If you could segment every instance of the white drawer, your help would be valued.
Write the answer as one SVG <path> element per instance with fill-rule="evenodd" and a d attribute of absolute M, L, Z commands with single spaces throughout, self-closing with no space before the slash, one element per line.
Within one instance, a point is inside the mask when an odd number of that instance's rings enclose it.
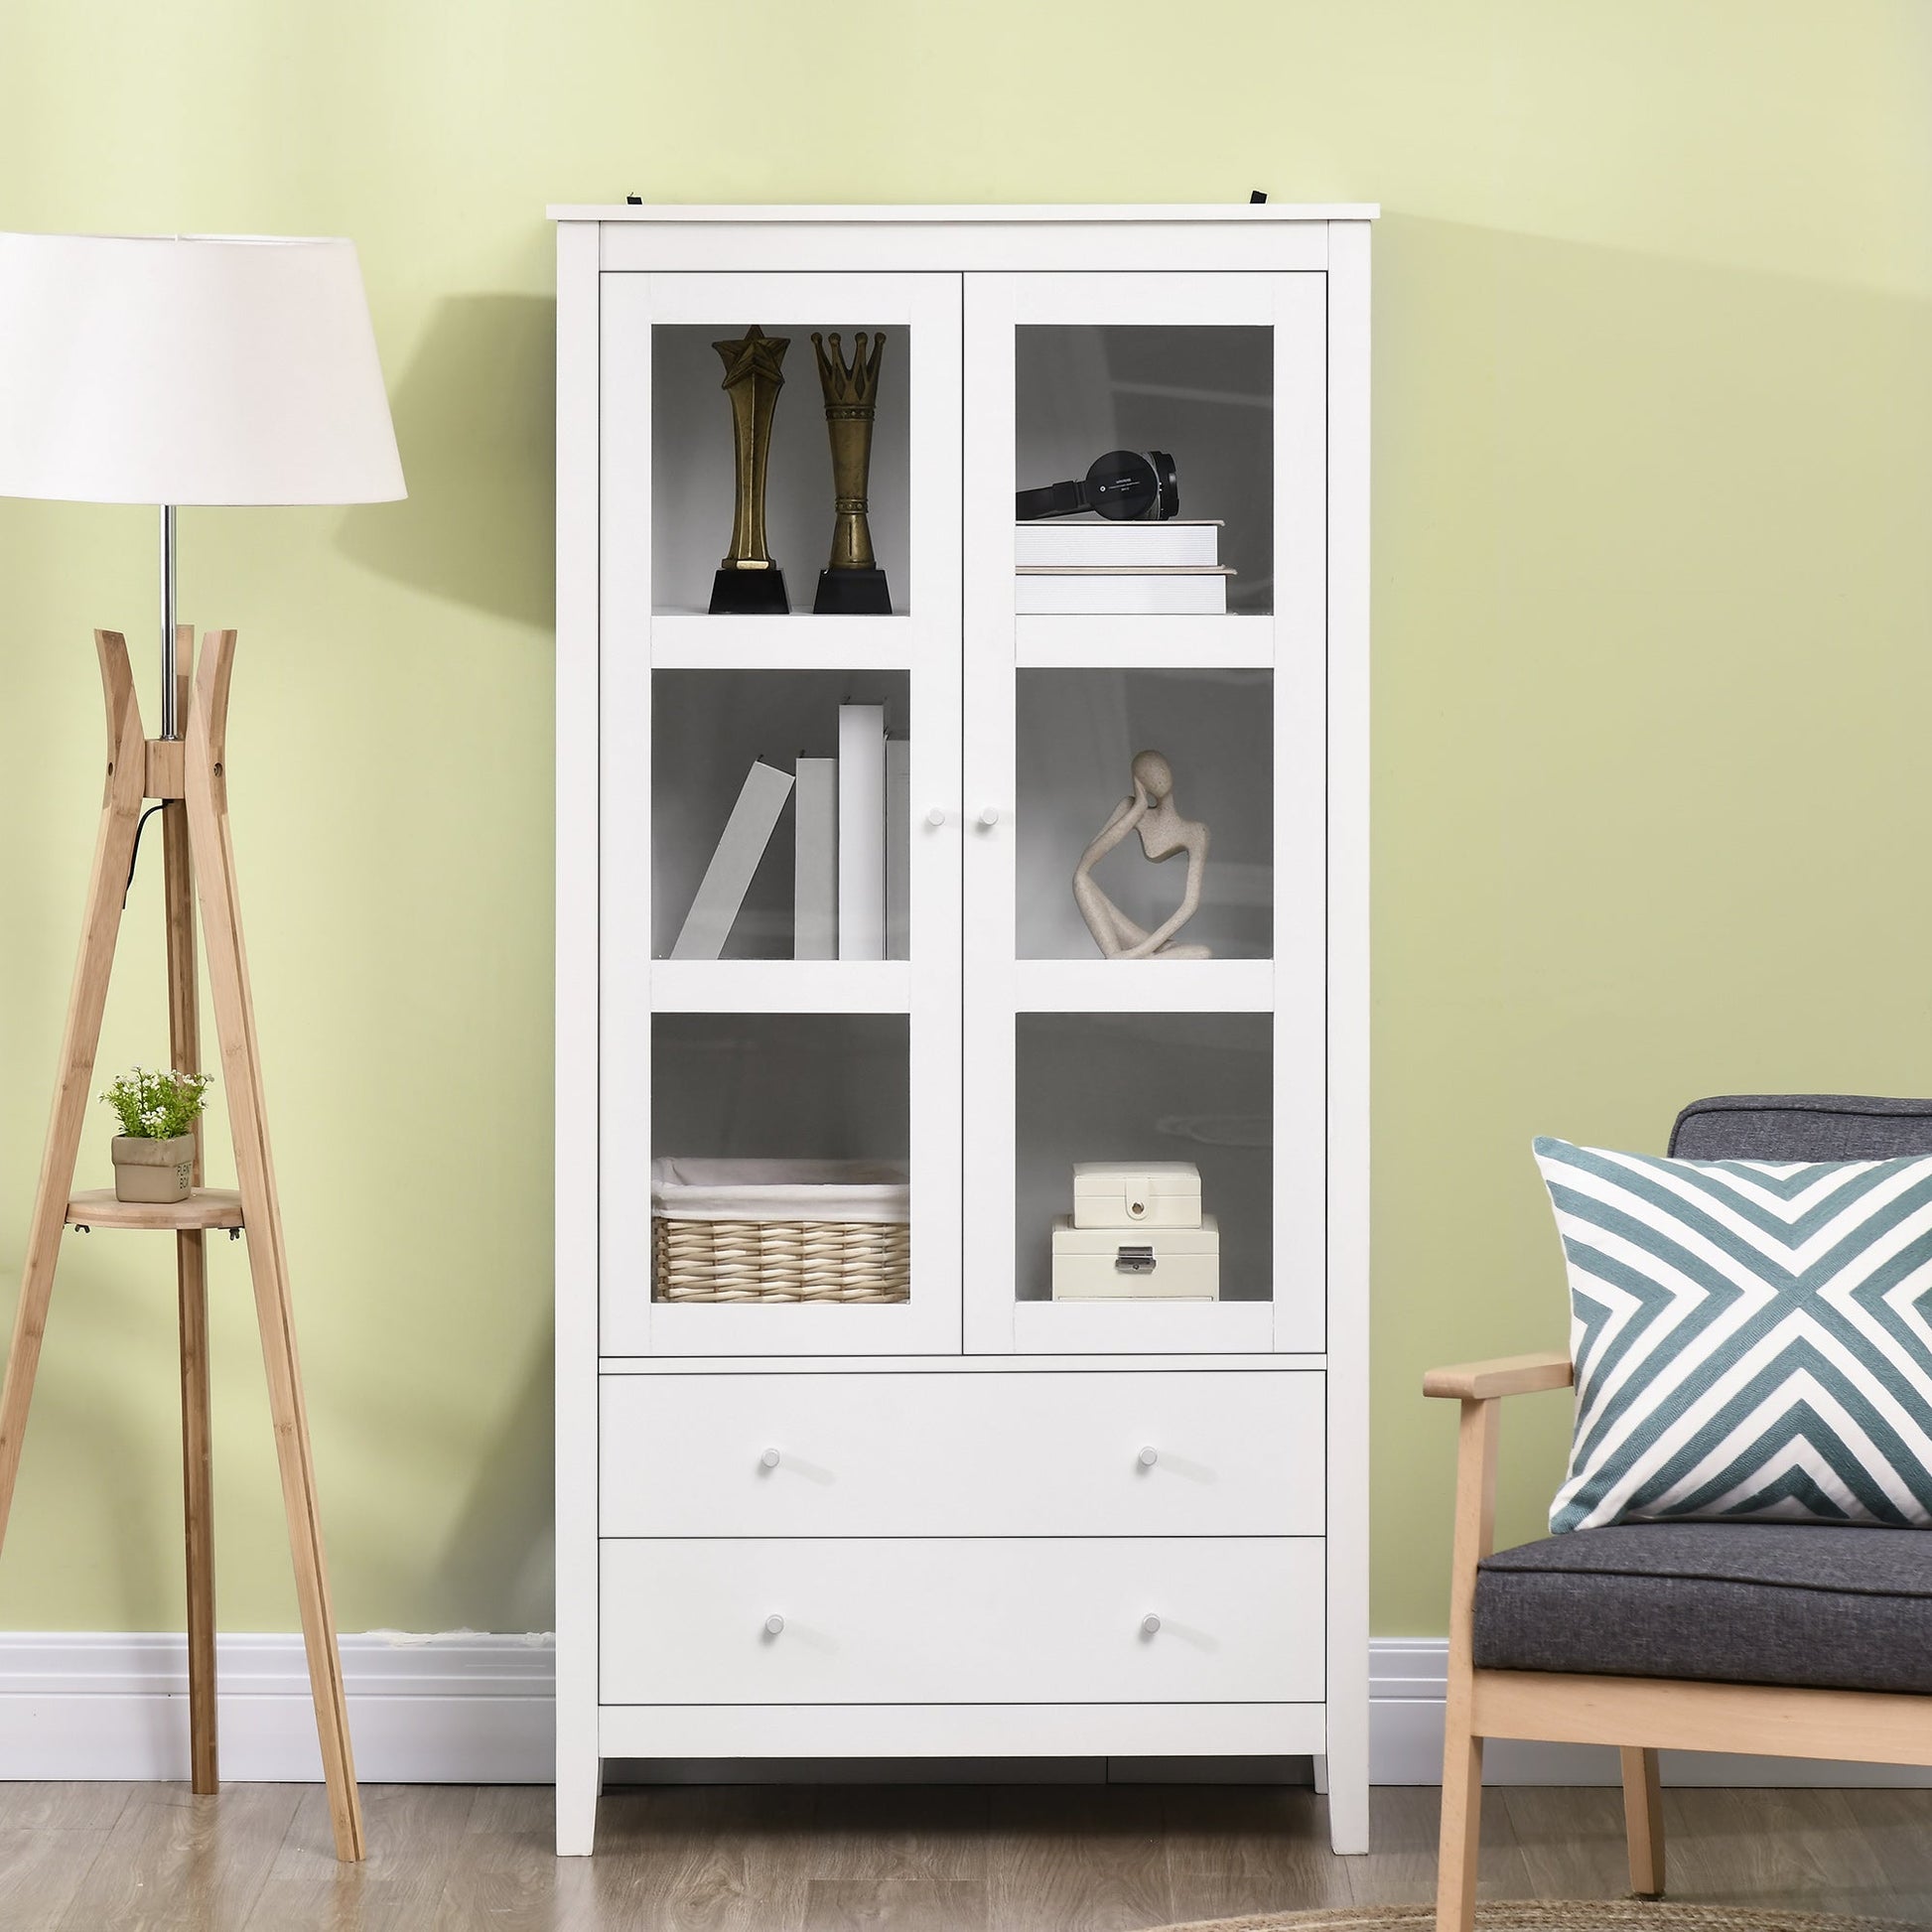
<path fill-rule="evenodd" d="M 610 1375 L 602 1379 L 601 1532 L 608 1536 L 1317 1535 L 1323 1532 L 1323 1376 L 1317 1371 Z"/>
<path fill-rule="evenodd" d="M 608 1540 L 601 1545 L 601 1701 L 607 1704 L 738 1705 L 988 1703 L 1311 1703 L 1323 1697 L 1323 1543 L 1318 1539 L 963 1539 L 953 1540 Z"/>

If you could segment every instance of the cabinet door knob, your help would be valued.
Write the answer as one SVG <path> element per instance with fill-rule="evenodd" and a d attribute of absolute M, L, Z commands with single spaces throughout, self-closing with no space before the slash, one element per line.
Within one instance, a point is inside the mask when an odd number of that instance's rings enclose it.
<path fill-rule="evenodd" d="M 1138 1455 L 1138 1461 L 1142 1467 L 1151 1468 L 1159 1462 L 1159 1449 L 1153 1446 L 1145 1446 L 1140 1449 Z"/>
<path fill-rule="evenodd" d="M 1151 1637 L 1158 1633 L 1162 1626 L 1162 1618 L 1156 1613 L 1151 1612 L 1144 1616 L 1141 1622 L 1142 1632 L 1147 1636 Z"/>
<path fill-rule="evenodd" d="M 926 810 L 924 817 L 927 825 L 934 828 L 942 827 L 946 821 L 946 811 L 942 806 L 933 805 Z"/>
<path fill-rule="evenodd" d="M 990 804 L 983 807 L 978 815 L 979 824 L 985 828 L 991 828 L 998 825 L 1001 816 L 999 807 Z"/>
<path fill-rule="evenodd" d="M 775 1636 L 783 1632 L 785 1620 L 782 1614 L 774 1612 L 767 1615 L 763 1621 L 763 1629 L 768 1635 Z"/>
<path fill-rule="evenodd" d="M 767 1448 L 762 1451 L 759 1459 L 762 1466 L 767 1469 L 775 1468 L 779 1465 L 781 1458 L 780 1451 L 775 1448 Z"/>

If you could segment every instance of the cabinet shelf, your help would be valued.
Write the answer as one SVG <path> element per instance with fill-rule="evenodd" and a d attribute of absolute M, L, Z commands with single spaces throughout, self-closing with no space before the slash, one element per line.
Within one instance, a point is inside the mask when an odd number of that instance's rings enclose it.
<path fill-rule="evenodd" d="M 142 1203 L 118 1201 L 112 1189 L 86 1190 L 72 1194 L 65 1217 L 69 1225 L 98 1229 L 201 1230 L 224 1229 L 239 1230 L 244 1226 L 240 1192 L 231 1189 L 196 1188 L 186 1200 L 172 1203 Z"/>
<path fill-rule="evenodd" d="M 1015 963 L 1015 1011 L 1026 1013 L 1095 1012 L 1271 1012 L 1274 1008 L 1274 963 L 1270 960 L 1029 960 Z"/>
<path fill-rule="evenodd" d="M 652 669 L 745 670 L 904 670 L 910 665 L 913 648 L 912 619 L 902 614 L 890 617 L 832 617 L 800 613 L 785 617 L 734 617 L 693 614 L 659 614 L 650 619 L 650 657 Z"/>
<path fill-rule="evenodd" d="M 1023 668 L 1267 669 L 1275 663 L 1275 619 L 1266 615 L 1184 616 L 1019 616 L 1015 621 L 1016 664 Z"/>
<path fill-rule="evenodd" d="M 904 1013 L 910 1010 L 911 968 L 907 961 L 657 960 L 651 966 L 651 1002 L 656 1011 L 690 1013 Z"/>

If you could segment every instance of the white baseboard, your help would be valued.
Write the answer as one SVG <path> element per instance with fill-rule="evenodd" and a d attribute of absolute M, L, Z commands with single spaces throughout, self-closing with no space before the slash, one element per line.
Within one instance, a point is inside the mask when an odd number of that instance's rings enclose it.
<path fill-rule="evenodd" d="M 551 1637 L 374 1632 L 341 1639 L 358 1777 L 370 1783 L 548 1783 L 554 1775 L 554 1641 Z M 0 1632 L 0 1780 L 168 1780 L 188 1777 L 189 1749 L 185 1638 L 179 1635 Z M 221 1776 L 234 1781 L 317 1782 L 320 1768 L 301 1639 L 294 1634 L 222 1636 L 218 1656 Z M 1371 1781 L 1380 1784 L 1434 1784 L 1440 1781 L 1447 1659 L 1444 1639 L 1378 1639 L 1371 1644 Z M 1713 1754 L 1665 1752 L 1664 1781 L 1681 1785 L 1932 1786 L 1932 1770 Z M 1609 1748 L 1497 1740 L 1487 1747 L 1485 1772 L 1491 1784 L 1614 1785 L 1618 1766 Z M 906 1775 L 930 1776 L 936 1767 L 907 1767 Z"/>
<path fill-rule="evenodd" d="M 427 1637 L 379 1632 L 341 1638 L 356 1773 L 366 1782 L 549 1782 L 554 1774 L 554 1643 L 552 1638 L 457 1633 Z M 182 1635 L 0 1632 L 0 1780 L 179 1780 L 190 1775 L 186 1640 Z M 217 1643 L 219 1762 L 224 1781 L 319 1782 L 321 1769 L 302 1641 L 296 1634 L 221 1635 Z"/>
<path fill-rule="evenodd" d="M 1373 1639 L 1370 1663 L 1370 1777 L 1375 1784 L 1437 1784 L 1441 1782 L 1447 1674 L 1447 1639 Z M 1661 1761 L 1663 1782 L 1683 1786 L 1932 1787 L 1932 1769 L 1710 1753 L 1665 1751 Z M 1485 1745 L 1484 1782 L 1499 1785 L 1614 1785 L 1620 1780 L 1616 1755 L 1610 1747 L 1497 1739 Z"/>

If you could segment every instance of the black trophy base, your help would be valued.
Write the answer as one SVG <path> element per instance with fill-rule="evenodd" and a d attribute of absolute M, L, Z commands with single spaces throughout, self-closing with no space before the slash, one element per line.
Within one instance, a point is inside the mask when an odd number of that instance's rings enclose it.
<path fill-rule="evenodd" d="M 709 610 L 710 615 L 788 615 L 790 609 L 781 571 L 774 566 L 768 569 L 753 570 L 722 568 L 716 572 Z"/>
<path fill-rule="evenodd" d="M 892 616 L 892 607 L 886 574 L 881 568 L 828 568 L 821 571 L 813 610 L 816 615 Z"/>

